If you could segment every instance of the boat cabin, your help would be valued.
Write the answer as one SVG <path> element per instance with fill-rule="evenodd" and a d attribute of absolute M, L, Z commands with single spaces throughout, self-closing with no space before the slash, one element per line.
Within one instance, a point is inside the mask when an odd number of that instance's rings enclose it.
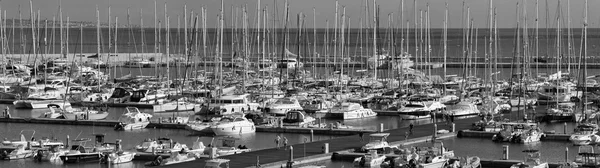
<path fill-rule="evenodd" d="M 307 117 L 310 117 L 305 112 L 296 110 L 292 110 L 294 111 L 289 111 L 285 114 L 285 118 L 283 120 L 284 123 L 295 123 L 304 122 Z"/>
<path fill-rule="evenodd" d="M 389 133 L 375 133 L 369 135 L 369 142 L 361 148 L 365 151 L 372 150 L 378 150 L 383 149 L 389 147 L 389 145 L 387 141 L 387 137 L 391 134 Z"/>
<path fill-rule="evenodd" d="M 239 95 L 227 95 L 216 98 L 211 99 L 210 101 L 209 108 L 211 108 L 213 113 L 214 112 L 218 115 L 225 115 L 237 112 L 248 112 L 253 110 L 257 110 L 259 104 L 250 102 L 249 98 L 250 94 L 241 94 Z"/>

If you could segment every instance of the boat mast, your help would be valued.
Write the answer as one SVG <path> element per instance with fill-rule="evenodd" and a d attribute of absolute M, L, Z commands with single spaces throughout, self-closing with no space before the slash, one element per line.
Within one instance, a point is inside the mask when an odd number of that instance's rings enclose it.
<path fill-rule="evenodd" d="M 586 78 L 587 78 L 586 73 L 587 69 L 586 65 L 587 53 L 587 37 L 588 17 L 588 0 L 585 0 L 584 19 L 584 35 L 583 39 L 584 43 L 583 44 L 583 56 L 581 59 L 584 61 L 580 61 L 583 63 L 583 73 L 582 78 L 583 82 L 582 83 L 584 88 L 582 94 L 583 95 L 582 98 L 583 100 L 581 101 L 583 105 L 582 112 L 582 114 L 584 114 L 587 108 L 587 96 L 585 96 L 585 93 L 587 89 Z"/>
<path fill-rule="evenodd" d="M 313 61 L 312 70 L 313 76 L 316 80 L 316 69 L 315 65 L 317 53 L 316 40 L 317 36 L 316 35 L 316 10 L 313 6 L 313 48 L 312 63 Z"/>
<path fill-rule="evenodd" d="M 114 54 L 116 57 L 118 52 L 117 49 L 118 45 L 117 41 L 118 37 L 118 17 L 115 17 L 115 23 L 114 30 L 115 28 L 114 35 L 114 45 L 115 43 L 114 50 Z M 113 70 L 114 70 L 114 74 L 113 78 L 116 78 L 116 74 L 117 70 L 116 65 L 115 63 Z M 122 68 L 121 70 L 121 75 L 122 73 Z M 117 61 L 112 61 L 115 62 Z M 110 29 L 110 26 L 109 27 Z"/>
<path fill-rule="evenodd" d="M 376 56 L 376 61 L 374 69 L 374 81 L 377 81 L 377 76 L 379 56 L 377 54 L 377 25 L 378 25 L 377 21 L 377 16 L 376 0 L 373 0 L 373 19 L 374 23 L 373 28 L 373 51 L 375 58 Z M 416 4 L 416 0 L 415 0 L 415 4 Z"/>
<path fill-rule="evenodd" d="M 346 17 L 346 11 L 344 6 L 341 18 L 342 19 L 341 32 L 341 40 L 340 47 L 341 55 L 340 53 L 341 60 L 340 62 L 341 64 L 338 82 L 338 85 L 342 85 L 342 78 L 344 71 L 344 43 L 346 39 L 345 40 L 345 35 Z"/>
<path fill-rule="evenodd" d="M 568 44 L 567 53 L 567 71 L 570 75 L 571 71 L 571 53 L 572 49 L 571 42 L 572 44 L 571 35 L 571 26 L 570 9 L 570 0 L 567 0 L 567 46 Z M 582 77 L 585 78 L 585 76 Z"/>
<path fill-rule="evenodd" d="M 337 72 L 337 68 L 335 68 L 337 65 L 337 58 L 338 40 L 337 41 L 338 33 L 338 14 L 339 2 L 336 0 L 335 14 L 334 19 L 334 40 L 333 38 L 334 46 L 333 54 L 334 58 L 333 62 L 334 68 L 334 74 L 336 70 Z M 339 81 L 335 83 L 338 85 L 339 85 Z"/>
<path fill-rule="evenodd" d="M 166 87 L 169 88 L 170 88 L 170 81 L 171 83 L 170 76 L 170 49 L 169 45 L 170 39 L 170 23 L 169 18 L 167 15 L 167 5 L 165 2 L 164 6 L 165 30 L 166 28 L 165 41 L 165 45 L 166 63 L 166 81 L 167 79 Z"/>
<path fill-rule="evenodd" d="M 159 42 L 158 37 L 160 33 L 159 34 L 157 15 L 157 2 L 158 1 L 154 0 L 154 34 L 153 32 L 154 38 L 154 53 L 157 54 L 158 52 L 158 48 Z M 154 58 L 155 68 L 155 75 L 158 79 L 159 83 L 161 81 L 158 69 L 159 69 L 158 62 L 158 61 L 155 56 Z"/>
<path fill-rule="evenodd" d="M 207 36 L 206 27 L 206 11 L 205 7 L 202 7 L 202 29 L 203 33 L 202 37 L 203 43 L 202 41 L 203 49 L 204 66 L 203 64 L 204 73 L 203 75 L 205 78 L 205 80 L 209 78 L 206 76 L 207 68 L 207 55 L 206 48 L 207 50 L 206 41 L 206 34 Z M 205 81 L 204 83 L 206 83 Z"/>
<path fill-rule="evenodd" d="M 100 57 L 100 27 L 99 14 L 99 10 L 97 5 L 96 7 L 97 25 L 97 33 L 96 31 L 97 37 L 96 35 L 97 41 L 97 54 L 98 58 L 97 59 L 98 65 L 100 65 Z M 96 73 L 96 77 L 98 81 L 98 85 L 97 86 L 99 92 L 100 90 L 100 82 L 101 84 L 100 74 Z"/>
<path fill-rule="evenodd" d="M 537 59 L 535 63 L 536 65 L 536 73 L 534 74 L 538 74 L 539 72 L 539 57 L 540 59 L 539 52 L 539 3 L 538 5 L 539 0 L 536 0 L 536 17 L 535 21 L 536 27 L 536 33 L 535 38 L 536 42 L 536 59 Z"/>
<path fill-rule="evenodd" d="M 446 79 L 447 71 L 447 65 L 446 67 L 447 59 L 447 39 L 448 17 L 448 4 L 446 1 L 445 6 L 445 10 L 444 27 L 443 33 L 444 35 L 443 39 L 444 43 L 444 49 L 443 53 L 444 59 L 443 57 L 444 62 L 443 67 L 443 77 L 444 81 Z M 444 87 L 444 91 L 445 89 L 447 87 Z M 490 27 L 491 29 L 491 26 Z"/>
<path fill-rule="evenodd" d="M 224 23 L 224 7 L 223 0 L 221 0 L 220 22 L 220 29 L 219 52 L 219 87 L 221 87 L 221 90 L 222 92 L 223 86 L 223 65 L 222 61 L 223 55 L 223 39 L 224 33 L 223 35 Z M 219 96 L 223 93 L 221 92 L 220 92 L 219 95 Z"/>
<path fill-rule="evenodd" d="M 105 65 L 110 65 L 110 53 L 112 46 L 117 44 L 112 44 L 111 38 L 111 25 L 110 27 L 111 19 L 111 7 L 109 4 L 108 11 L 108 22 L 107 26 L 108 32 L 108 40 L 109 47 L 107 51 L 107 57 Z M 107 80 L 110 79 L 110 66 L 106 66 L 105 73 L 108 73 Z M 96 68 L 100 68 L 100 65 L 96 65 L 99 66 Z M 97 58 L 100 60 L 100 57 Z"/>

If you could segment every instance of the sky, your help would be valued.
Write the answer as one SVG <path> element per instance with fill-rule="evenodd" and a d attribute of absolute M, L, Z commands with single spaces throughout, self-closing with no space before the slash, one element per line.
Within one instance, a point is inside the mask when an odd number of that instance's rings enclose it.
<path fill-rule="evenodd" d="M 143 22 L 145 27 L 154 27 L 154 0 L 60 0 L 32 0 L 34 11 L 40 10 L 42 20 L 46 18 L 51 20 L 54 15 L 58 15 L 59 4 L 61 4 L 64 19 L 68 16 L 72 21 L 96 21 L 96 6 L 100 11 L 100 22 L 108 22 L 108 7 L 111 7 L 111 18 L 119 17 L 119 24 L 127 24 L 127 10 L 130 9 L 130 18 L 131 24 L 140 25 L 140 10 L 143 10 Z M 431 28 L 443 28 L 446 5 L 448 2 L 448 28 L 465 28 L 462 15 L 468 11 L 463 9 L 463 3 L 470 8 L 470 14 L 475 28 L 484 28 L 489 27 L 489 0 L 416 0 L 417 6 L 416 11 L 414 5 L 415 0 L 404 0 L 404 15 L 402 23 L 410 22 L 410 26 L 415 28 L 415 10 L 417 13 L 417 19 L 420 23 L 421 9 L 425 20 L 425 10 L 429 13 Z M 199 21 L 201 21 L 200 11 L 202 7 L 206 8 L 207 27 L 213 28 L 218 25 L 218 17 L 221 7 L 221 0 L 156 0 L 158 20 L 164 23 L 164 14 L 165 4 L 171 28 L 176 28 L 180 16 L 180 24 L 183 28 L 184 6 L 187 6 L 189 18 L 192 11 L 199 14 Z M 570 13 L 571 27 L 578 28 L 583 26 L 584 0 L 538 0 L 539 6 L 539 27 L 556 27 L 558 13 L 561 13 L 561 27 L 567 27 L 567 14 Z M 313 28 L 313 17 L 316 18 L 316 28 L 325 28 L 328 20 L 330 27 L 334 27 L 336 0 L 289 0 L 289 27 L 296 28 L 296 15 L 302 12 L 305 17 L 305 26 Z M 516 27 L 517 19 L 517 12 L 521 13 L 521 19 L 522 23 L 525 10 L 527 14 L 527 26 L 535 29 L 536 5 L 536 0 L 493 0 L 493 6 L 496 10 L 498 28 L 511 28 Z M 359 28 L 361 19 L 365 27 L 368 22 L 373 22 L 373 0 L 339 0 L 339 21 L 341 25 L 341 16 L 345 7 L 347 22 L 353 28 Z M 241 27 L 243 14 L 242 5 L 246 7 L 250 27 L 255 27 L 257 21 L 256 14 L 258 0 L 223 0 L 226 27 L 230 26 L 233 19 L 237 18 L 239 27 Z M 380 27 L 385 28 L 388 24 L 388 15 L 393 16 L 394 23 L 400 26 L 401 0 L 375 0 L 380 10 Z M 24 0 L 5 0 L 0 2 L 1 9 L 6 11 L 7 18 L 19 18 L 19 6 L 23 17 L 28 19 L 30 15 L 30 1 Z M 261 0 L 261 9 L 267 9 L 269 13 L 269 25 L 274 21 L 281 26 L 284 22 L 284 0 Z M 600 0 L 589 0 L 589 27 L 598 27 L 600 12 L 594 8 L 600 5 Z M 276 2 L 276 6 L 278 20 L 273 20 L 273 10 Z M 369 4 L 369 16 L 365 16 L 365 4 Z M 237 17 L 232 17 L 232 5 L 234 13 Z M 566 9 L 570 2 L 570 12 Z M 522 9 L 525 2 L 526 10 Z M 559 1 L 561 5 L 560 10 L 558 6 Z M 313 16 L 313 9 L 317 14 Z M 520 8 L 516 9 L 519 2 Z M 429 3 L 429 10 L 426 9 Z"/>

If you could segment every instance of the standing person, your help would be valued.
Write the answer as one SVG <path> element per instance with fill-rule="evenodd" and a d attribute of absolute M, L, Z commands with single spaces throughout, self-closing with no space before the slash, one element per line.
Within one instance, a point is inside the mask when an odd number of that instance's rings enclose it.
<path fill-rule="evenodd" d="M 278 135 L 277 135 L 275 139 L 276 147 L 278 149 L 279 149 L 281 137 Z"/>
<path fill-rule="evenodd" d="M 414 127 L 413 123 L 410 123 L 409 127 L 409 131 L 411 135 L 413 132 L 413 127 Z"/>
<path fill-rule="evenodd" d="M 285 137 L 283 137 L 283 145 L 285 150 L 287 150 L 288 139 Z"/>
<path fill-rule="evenodd" d="M 359 134 L 358 134 L 361 142 L 363 142 L 363 136 L 364 136 L 363 132 L 359 132 Z"/>

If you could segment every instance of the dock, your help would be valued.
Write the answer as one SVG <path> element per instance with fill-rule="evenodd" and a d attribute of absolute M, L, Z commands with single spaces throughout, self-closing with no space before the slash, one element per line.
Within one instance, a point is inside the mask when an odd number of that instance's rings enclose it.
<path fill-rule="evenodd" d="M 319 161 L 323 156 L 330 160 L 332 154 L 336 152 L 342 152 L 361 147 L 368 142 L 369 134 L 364 134 L 364 141 L 361 142 L 358 136 L 348 136 L 327 140 L 314 142 L 310 142 L 292 145 L 293 149 L 293 157 L 295 164 L 305 164 L 310 161 Z M 268 149 L 258 150 L 234 155 L 219 157 L 222 158 L 231 160 L 230 167 L 255 167 L 257 164 L 257 158 L 261 167 L 281 167 L 280 163 L 285 162 L 290 158 L 290 150 L 272 148 Z M 404 134 L 409 132 L 409 128 L 405 127 L 396 129 L 387 130 L 383 131 L 390 134 L 388 141 L 393 143 L 400 143 L 414 141 L 418 139 L 431 139 L 434 129 L 434 124 L 429 124 L 419 125 L 415 125 L 413 129 L 413 133 L 408 135 L 408 139 Z M 478 121 L 480 118 L 467 118 L 455 120 L 455 130 L 462 130 L 470 128 L 474 122 Z M 204 159 L 173 165 L 165 167 L 179 167 L 190 168 L 204 165 Z M 438 129 L 442 129 L 451 130 L 451 125 L 446 125 L 442 122 L 437 122 Z M 325 153 L 323 149 L 326 143 L 328 146 L 329 152 Z"/>
<path fill-rule="evenodd" d="M 262 126 L 256 126 L 256 132 L 288 133 L 310 134 L 333 135 L 355 135 L 361 133 L 374 133 L 374 130 L 358 129 L 343 129 L 321 128 L 284 127 Z M 116 120 L 78 120 L 58 119 L 36 118 L 28 118 L 12 117 L 10 118 L 0 118 L 0 123 L 20 123 L 43 124 L 50 124 L 73 125 L 103 126 L 109 127 L 113 127 L 120 122 Z M 185 124 L 157 122 L 153 121 L 145 128 L 150 129 L 187 129 Z"/>
<path fill-rule="evenodd" d="M 498 133 L 496 132 L 477 131 L 469 130 L 460 130 L 462 131 L 458 131 L 458 137 L 480 138 L 489 139 L 491 140 L 494 135 Z M 545 136 L 542 136 L 541 141 L 549 140 L 562 141 L 569 141 L 570 134 L 550 133 L 545 133 Z"/>

